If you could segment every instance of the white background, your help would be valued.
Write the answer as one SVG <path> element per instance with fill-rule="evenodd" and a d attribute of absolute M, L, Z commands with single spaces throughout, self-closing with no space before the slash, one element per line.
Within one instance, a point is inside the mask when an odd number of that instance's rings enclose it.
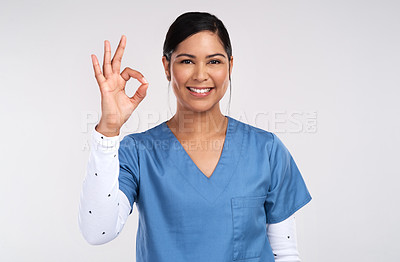
<path fill-rule="evenodd" d="M 313 200 L 297 213 L 298 243 L 302 261 L 313 262 L 361 261 L 368 262 L 397 260 L 400 212 L 397 206 L 399 201 L 399 168 L 400 129 L 399 120 L 400 2 L 387 0 L 283 1 L 22 1 L 2 0 L 0 4 L 0 113 L 1 136 L 0 231 L 0 261 L 135 261 L 135 242 L 137 223 L 136 209 L 119 237 L 106 245 L 90 247 L 81 236 L 77 222 L 78 201 L 89 152 L 87 146 L 89 132 L 100 116 L 100 95 L 92 68 L 90 54 L 94 53 L 102 60 L 104 39 L 110 40 L 113 53 L 122 34 L 127 35 L 127 45 L 122 67 L 129 66 L 142 72 L 150 83 L 148 94 L 124 128 L 123 135 L 147 129 L 167 119 L 169 105 L 174 109 L 175 101 L 171 90 L 168 103 L 168 85 L 161 63 L 163 41 L 169 26 L 177 16 L 186 11 L 205 11 L 213 13 L 222 20 L 229 31 L 233 47 L 234 65 L 232 79 L 231 117 L 276 133 L 290 150 L 303 175 Z M 138 83 L 132 80 L 128 82 L 128 94 L 133 95 Z M 309 130 L 309 121 L 316 121 Z"/>

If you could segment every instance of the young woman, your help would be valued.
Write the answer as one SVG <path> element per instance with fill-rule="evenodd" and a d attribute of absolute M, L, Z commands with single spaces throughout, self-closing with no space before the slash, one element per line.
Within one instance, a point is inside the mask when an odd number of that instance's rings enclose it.
<path fill-rule="evenodd" d="M 136 262 L 174 262 L 277 261 L 300 261 L 297 249 L 294 213 L 310 201 L 311 197 L 293 158 L 279 138 L 273 133 L 259 129 L 222 114 L 220 110 L 220 102 L 228 87 L 233 64 L 232 48 L 227 30 L 218 18 L 208 13 L 190 12 L 179 16 L 170 27 L 165 40 L 162 60 L 167 78 L 177 98 L 177 110 L 172 118 L 144 132 L 127 135 L 119 142 L 120 129 L 145 96 L 149 84 L 140 72 L 126 67 L 120 74 L 120 65 L 126 43 L 126 36 L 122 37 L 112 60 L 109 41 L 105 41 L 105 51 L 102 72 L 96 56 L 92 55 L 95 74 L 101 93 L 102 117 L 93 130 L 91 138 L 92 148 L 90 153 L 86 177 L 82 189 L 79 211 L 79 226 L 84 237 L 90 244 L 103 244 L 115 238 L 120 232 L 135 202 L 139 213 L 139 223 L 137 237 Z M 131 99 L 125 93 L 125 84 L 131 77 L 140 81 L 141 85 Z"/>

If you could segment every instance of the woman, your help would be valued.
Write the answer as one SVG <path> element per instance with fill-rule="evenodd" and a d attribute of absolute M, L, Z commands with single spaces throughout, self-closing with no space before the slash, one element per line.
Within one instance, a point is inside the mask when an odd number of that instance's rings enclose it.
<path fill-rule="evenodd" d="M 220 20 L 211 14 L 198 12 L 189 12 L 178 17 L 170 27 L 165 40 L 162 60 L 167 78 L 177 98 L 177 111 L 172 118 L 144 132 L 127 135 L 119 142 L 120 129 L 145 96 L 149 84 L 140 72 L 126 67 L 120 74 L 120 65 L 127 39 L 122 37 L 112 60 L 110 44 L 105 40 L 105 52 L 102 72 L 96 56 L 92 55 L 94 69 L 101 93 L 102 116 L 92 133 L 92 148 L 81 196 L 79 214 L 79 225 L 84 238 L 91 244 L 102 244 L 114 239 L 120 232 L 135 202 L 139 212 L 139 225 L 137 235 L 136 261 L 160 262 L 165 261 L 184 262 L 207 261 L 300 261 L 297 250 L 294 213 L 312 199 L 290 153 L 275 134 L 253 127 L 221 113 L 219 104 L 229 84 L 233 63 L 232 51 L 228 33 Z M 124 90 L 125 84 L 132 77 L 140 81 L 141 85 L 132 98 L 127 97 Z"/>

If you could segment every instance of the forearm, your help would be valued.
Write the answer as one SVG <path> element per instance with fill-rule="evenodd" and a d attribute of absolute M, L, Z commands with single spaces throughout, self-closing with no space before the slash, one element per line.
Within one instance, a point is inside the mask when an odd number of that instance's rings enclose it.
<path fill-rule="evenodd" d="M 92 129 L 92 133 L 90 137 L 90 143 L 91 147 L 86 172 L 86 176 L 84 180 L 80 197 L 78 219 L 81 232 L 86 241 L 94 245 L 103 244 L 110 241 L 116 237 L 122 229 L 126 221 L 130 211 L 130 205 L 128 200 L 123 192 L 119 190 L 118 178 L 119 170 L 118 150 L 119 144 L 119 136 L 107 137 Z"/>
<path fill-rule="evenodd" d="M 276 262 L 301 262 L 297 248 L 297 240 L 295 219 L 294 214 L 285 220 L 279 223 L 271 224 L 267 224 L 267 233 L 274 256 Z"/>

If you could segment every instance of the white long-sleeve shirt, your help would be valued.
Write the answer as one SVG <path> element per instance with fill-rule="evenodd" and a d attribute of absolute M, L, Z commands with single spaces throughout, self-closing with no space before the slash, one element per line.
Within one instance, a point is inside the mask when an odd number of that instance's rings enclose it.
<path fill-rule="evenodd" d="M 129 200 L 123 192 L 119 190 L 118 178 L 119 170 L 118 150 L 120 143 L 120 135 L 112 137 L 107 137 L 96 131 L 95 127 L 91 130 L 90 141 L 90 152 L 86 172 L 86 176 L 83 183 L 80 199 L 78 217 L 79 227 L 83 236 L 87 242 L 93 245 L 98 245 L 106 243 L 114 239 L 121 231 L 131 211 Z M 299 254 L 297 248 L 297 241 L 295 219 L 294 214 L 280 223 L 266 224 L 268 237 L 276 262 L 300 262 Z"/>

